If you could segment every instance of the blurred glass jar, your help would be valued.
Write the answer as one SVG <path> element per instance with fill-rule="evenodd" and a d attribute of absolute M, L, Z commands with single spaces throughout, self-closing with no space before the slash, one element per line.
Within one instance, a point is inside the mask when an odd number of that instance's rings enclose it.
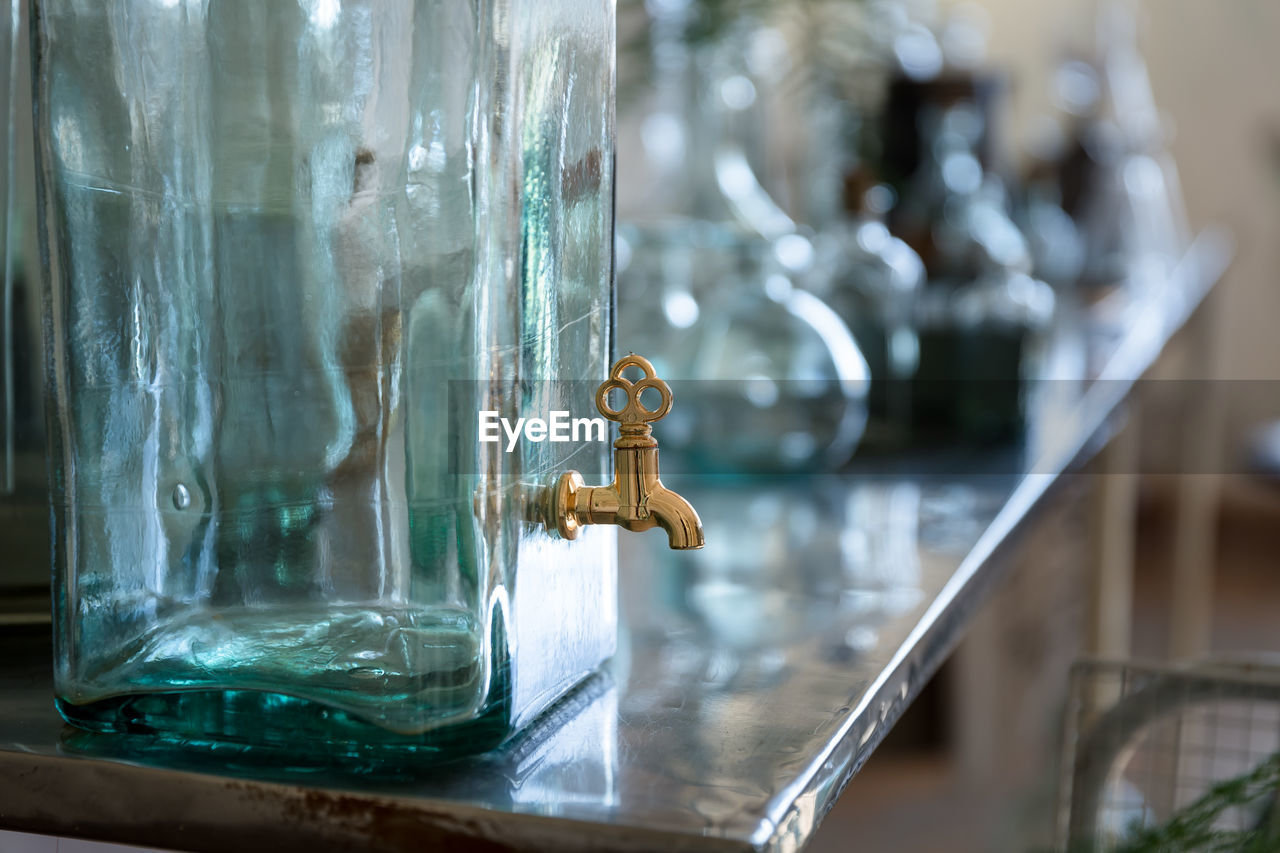
<path fill-rule="evenodd" d="M 53 395 L 57 704 L 68 721 L 97 730 L 150 728 L 177 737 L 332 751 L 475 750 L 497 743 L 609 657 L 616 637 L 613 528 L 592 527 L 570 544 L 522 522 L 525 487 L 561 470 L 569 445 L 527 442 L 509 455 L 477 441 L 477 411 L 542 415 L 539 379 L 603 380 L 609 363 L 614 15 L 609 0 L 492 1 L 474 4 L 316 0 L 287 4 L 37 0 L 34 15 L 42 232 L 48 259 L 48 373 Z"/>
<path fill-rule="evenodd" d="M 867 365 L 846 325 L 820 298 L 794 285 L 787 268 L 788 251 L 812 252 L 803 237 L 772 242 L 728 226 L 696 221 L 676 221 L 663 226 L 618 228 L 620 347 L 653 352 L 659 373 L 674 378 L 683 404 L 664 421 L 663 445 L 676 451 L 667 470 L 738 474 L 834 470 L 849 460 L 866 425 Z"/>

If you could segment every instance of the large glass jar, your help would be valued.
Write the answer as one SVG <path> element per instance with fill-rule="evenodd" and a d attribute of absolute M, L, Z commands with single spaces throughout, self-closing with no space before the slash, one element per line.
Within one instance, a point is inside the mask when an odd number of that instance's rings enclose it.
<path fill-rule="evenodd" d="M 301 0 L 297 2 L 150 0 L 36 0 L 34 15 L 37 133 L 46 269 L 47 371 L 53 394 L 56 688 L 62 715 L 84 727 L 355 753 L 370 749 L 471 750 L 493 745 L 536 714 L 612 654 L 616 632 L 613 528 L 589 527 L 572 543 L 525 522 L 524 501 L 573 458 L 604 461 L 607 444 L 523 443 L 515 450 L 477 440 L 478 411 L 515 419 L 554 407 L 585 412 L 610 356 L 614 14 L 612 0 Z"/>

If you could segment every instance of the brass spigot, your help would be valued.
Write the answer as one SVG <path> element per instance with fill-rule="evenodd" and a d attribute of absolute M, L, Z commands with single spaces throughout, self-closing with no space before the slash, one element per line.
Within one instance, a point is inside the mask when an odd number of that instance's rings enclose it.
<path fill-rule="evenodd" d="M 579 472 L 571 470 L 562 474 L 546 496 L 543 520 L 547 528 L 570 540 L 577 538 L 582 526 L 590 524 L 614 524 L 631 531 L 642 531 L 659 526 L 668 534 L 670 548 L 680 550 L 701 548 L 704 544 L 704 533 L 697 513 L 688 501 L 662 484 L 659 477 L 658 444 L 652 436 L 651 423 L 664 417 L 672 407 L 673 397 L 670 387 L 657 376 L 652 364 L 645 358 L 632 354 L 617 361 L 611 369 L 609 378 L 597 388 L 595 400 L 597 408 L 604 417 L 620 424 L 620 434 L 615 443 L 615 477 L 610 485 L 586 486 Z M 660 396 L 660 402 L 656 409 L 646 409 L 640 398 L 642 392 L 652 387 Z M 610 408 L 608 396 L 615 389 L 626 394 L 626 404 L 618 409 Z M 645 377 L 634 383 L 621 375 L 629 367 L 639 367 Z"/>

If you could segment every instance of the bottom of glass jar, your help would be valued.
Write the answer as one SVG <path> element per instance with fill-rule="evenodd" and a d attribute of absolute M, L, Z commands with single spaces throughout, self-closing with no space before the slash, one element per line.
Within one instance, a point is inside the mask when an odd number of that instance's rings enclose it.
<path fill-rule="evenodd" d="M 195 690 L 132 694 L 78 705 L 58 697 L 56 707 L 66 721 L 83 731 L 64 737 L 64 748 L 81 753 L 108 755 L 118 760 L 168 758 L 200 763 L 209 760 L 305 771 L 329 768 L 374 770 L 424 758 L 443 760 L 493 749 L 513 733 L 507 685 L 495 683 L 491 696 L 500 697 L 471 719 L 410 736 L 390 731 L 318 702 L 287 695 L 253 690 Z M 495 682 L 509 673 L 495 673 Z"/>
<path fill-rule="evenodd" d="M 413 738 L 436 728 L 470 720 L 494 701 L 494 686 L 485 674 L 499 663 L 484 660 L 486 641 L 471 615 L 455 607 L 391 607 L 374 603 L 336 606 L 265 606 L 194 610 L 174 617 L 153 619 L 130 643 L 82 641 L 84 648 L 107 650 L 96 656 L 85 655 L 77 677 L 66 681 L 60 696 L 72 706 L 95 706 L 142 695 L 284 696 L 270 703 L 254 698 L 250 704 L 275 707 L 307 700 L 332 713 L 344 712 L 388 731 Z M 185 708 L 179 715 L 191 714 L 194 700 L 174 699 Z"/>
<path fill-rule="evenodd" d="M 371 770 L 426 758 L 444 759 L 489 750 L 513 734 L 512 675 L 503 619 L 496 617 L 486 643 L 493 654 L 484 668 L 479 658 L 483 645 L 467 615 L 452 608 L 399 609 L 331 606 L 310 614 L 297 607 L 226 609 L 214 615 L 193 613 L 180 620 L 163 620 L 98 671 L 98 678 L 79 684 L 79 694 L 63 692 L 55 700 L 61 716 L 86 736 L 65 741 L 68 749 L 181 762 L 236 761 L 245 765 L 300 770 L 332 768 Z M 93 687 L 113 689 L 112 695 L 92 694 Z M 284 693 L 275 686 L 287 684 L 299 692 Z"/>

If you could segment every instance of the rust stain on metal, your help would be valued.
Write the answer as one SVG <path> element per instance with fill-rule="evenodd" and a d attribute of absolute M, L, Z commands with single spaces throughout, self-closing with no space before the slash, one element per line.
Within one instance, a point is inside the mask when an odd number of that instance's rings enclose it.
<path fill-rule="evenodd" d="M 514 853 L 518 848 L 509 843 L 491 838 L 491 827 L 484 820 L 464 817 L 444 808 L 406 808 L 396 802 L 318 789 L 279 791 L 244 782 L 229 782 L 226 786 L 251 799 L 279 808 L 282 819 L 297 827 L 306 827 L 311 835 L 354 844 L 355 848 L 381 851 L 402 850 L 420 850 L 433 844 L 448 843 L 450 848 L 483 853 Z"/>

